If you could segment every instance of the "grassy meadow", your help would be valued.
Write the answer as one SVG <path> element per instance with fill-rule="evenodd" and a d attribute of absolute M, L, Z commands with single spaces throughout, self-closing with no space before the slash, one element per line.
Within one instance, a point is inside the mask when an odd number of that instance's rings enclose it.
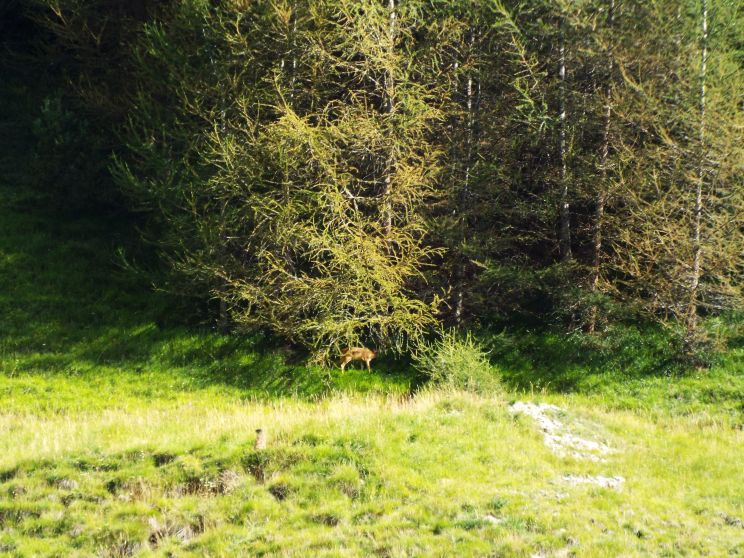
<path fill-rule="evenodd" d="M 303 354 L 262 335 L 225 335 L 203 324 L 182 325 L 180 303 L 117 267 L 115 253 L 128 235 L 116 218 L 54 213 L 39 209 L 34 197 L 4 185 L 0 213 L 0 555 L 25 556 L 731 556 L 744 555 L 744 351 L 739 320 L 709 322 L 708 327 L 733 340 L 731 348 L 705 371 L 685 373 L 669 356 L 668 338 L 661 330 L 618 327 L 601 341 L 559 332 L 501 329 L 480 336 L 505 387 L 500 393 L 477 395 L 427 386 L 408 363 L 380 358 L 369 374 L 356 363 L 347 373 L 304 365 Z M 554 403 L 562 409 L 562 422 L 613 449 L 601 462 L 554 454 L 532 418 L 509 413 L 509 403 L 518 400 Z M 620 476 L 625 480 L 619 489 L 567 482 L 567 477 Z M 267 429 L 267 449 L 254 450 L 255 428 Z"/>
<path fill-rule="evenodd" d="M 616 450 L 605 462 L 589 462 L 551 454 L 531 420 L 507 414 L 504 400 L 453 393 L 422 393 L 410 399 L 378 396 L 333 397 L 314 404 L 293 400 L 216 402 L 195 393 L 192 402 L 127 411 L 116 409 L 51 416 L 7 414 L 2 418 L 3 437 L 16 443 L 3 451 L 2 548 L 12 556 L 238 556 L 659 556 L 736 555 L 744 551 L 744 529 L 741 524 L 744 478 L 740 464 L 742 432 L 727 425 L 686 419 L 658 420 L 630 411 L 599 411 L 580 397 L 548 398 L 569 410 L 565 419 L 581 423 Z M 588 485 L 570 486 L 563 476 L 624 476 L 625 482 L 619 490 Z M 268 428 L 268 449 L 253 450 L 255 426 Z"/>

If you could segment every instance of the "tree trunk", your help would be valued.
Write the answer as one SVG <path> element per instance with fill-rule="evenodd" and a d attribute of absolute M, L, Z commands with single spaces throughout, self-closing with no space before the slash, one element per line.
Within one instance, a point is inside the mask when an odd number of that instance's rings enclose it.
<path fill-rule="evenodd" d="M 218 309 L 218 320 L 217 324 L 218 330 L 226 334 L 230 328 L 230 315 L 227 300 L 229 289 L 229 283 L 223 279 L 218 279 L 219 283 L 217 288 L 219 300 Z M 218 99 L 219 118 L 218 121 L 220 135 L 223 139 L 226 135 L 227 113 L 227 100 L 224 92 L 221 87 Z M 220 222 L 224 224 L 220 234 L 221 248 L 226 249 L 228 245 L 227 231 L 223 228 L 226 221 L 226 207 L 221 204 L 220 215 Z M 210 53 L 210 67 L 216 83 L 220 79 L 214 53 Z"/>
<path fill-rule="evenodd" d="M 474 69 L 468 71 L 466 86 L 466 124 L 467 128 L 466 137 L 466 156 L 463 186 L 460 192 L 458 203 L 460 235 L 460 243 L 465 242 L 467 233 L 467 223 L 468 205 L 470 197 L 470 184 L 476 146 L 475 130 L 477 113 L 480 97 L 480 81 L 474 78 Z M 461 324 L 464 305 L 464 289 L 466 266 L 464 255 L 460 253 L 457 267 L 457 280 L 455 292 L 455 301 L 454 318 L 457 325 Z M 471 65 L 474 52 L 476 30 L 471 27 L 469 37 L 469 54 Z"/>
<path fill-rule="evenodd" d="M 607 182 L 611 116 L 612 112 L 612 77 L 614 62 L 612 49 L 608 46 L 607 59 L 607 81 L 605 91 L 605 110 L 603 135 L 600 159 L 600 178 L 596 202 L 593 244 L 591 287 L 592 294 L 596 295 L 599 289 L 601 270 L 602 237 L 605 206 L 608 192 Z M 587 328 L 590 333 L 595 332 L 598 315 L 598 308 L 595 302 L 591 309 Z M 612 30 L 614 22 L 615 0 L 609 0 L 607 23 L 608 29 Z"/>
<path fill-rule="evenodd" d="M 562 19 L 561 23 L 560 40 L 560 89 L 559 93 L 560 99 L 560 138 L 559 155 L 561 167 L 560 174 L 561 189 L 560 204 L 560 223 L 559 244 L 561 259 L 566 260 L 570 259 L 572 255 L 571 248 L 570 213 L 570 205 L 568 199 L 567 165 L 566 144 L 566 90 L 565 86 L 566 76 L 565 47 L 565 23 Z"/>
<path fill-rule="evenodd" d="M 296 46 L 297 28 L 297 9 L 296 2 L 293 2 L 292 7 L 292 24 L 290 45 L 291 55 L 290 78 L 290 101 L 294 106 L 294 101 L 296 84 L 297 62 L 297 50 Z"/>
<path fill-rule="evenodd" d="M 384 166 L 384 176 L 382 198 L 382 217 L 383 227 L 386 235 L 390 235 L 392 228 L 392 203 L 390 199 L 392 188 L 392 175 L 395 165 L 395 155 L 392 147 L 388 153 Z M 394 109 L 395 95 L 395 79 L 391 69 L 391 71 L 386 72 L 384 79 L 385 111 L 391 115 Z M 389 26 L 388 28 L 391 51 L 395 49 L 396 17 L 396 9 L 395 0 L 387 0 L 389 12 Z"/>
<path fill-rule="evenodd" d="M 708 7 L 707 0 L 702 0 L 702 17 L 701 26 L 702 32 L 699 107 L 700 116 L 699 129 L 699 149 L 698 178 L 696 182 L 693 214 L 692 237 L 693 257 L 686 322 L 685 350 L 689 356 L 695 351 L 698 334 L 698 316 L 697 309 L 702 258 L 701 239 L 702 196 L 704 182 L 706 109 L 706 84 L 708 27 Z"/>

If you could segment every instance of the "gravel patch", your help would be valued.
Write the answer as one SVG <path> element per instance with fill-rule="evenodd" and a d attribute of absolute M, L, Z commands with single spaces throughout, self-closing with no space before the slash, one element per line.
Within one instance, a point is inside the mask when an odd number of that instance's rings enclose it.
<path fill-rule="evenodd" d="M 565 411 L 557 406 L 548 404 L 540 404 L 518 401 L 510 406 L 509 412 L 513 414 L 523 414 L 532 418 L 542 430 L 546 446 L 555 454 L 560 457 L 571 457 L 576 459 L 600 462 L 606 461 L 605 456 L 616 451 L 605 443 L 580 436 L 567 425 L 562 419 L 565 415 Z M 620 476 L 612 476 L 564 475 L 560 480 L 572 486 L 589 484 L 616 490 L 620 490 L 625 482 L 624 478 Z"/>
<path fill-rule="evenodd" d="M 557 455 L 561 457 L 572 457 L 577 459 L 595 461 L 604 461 L 604 456 L 612 453 L 613 449 L 601 442 L 588 439 L 580 436 L 574 432 L 559 418 L 566 413 L 558 406 L 547 404 L 537 404 L 526 402 L 518 401 L 510 406 L 509 411 L 513 414 L 523 414 L 531 417 L 541 429 L 544 435 L 545 444 Z"/>

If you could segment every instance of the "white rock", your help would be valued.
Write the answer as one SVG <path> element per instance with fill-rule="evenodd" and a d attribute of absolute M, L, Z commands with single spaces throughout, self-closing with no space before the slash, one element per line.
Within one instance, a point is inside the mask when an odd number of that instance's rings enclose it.
<path fill-rule="evenodd" d="M 583 438 L 572 432 L 568 426 L 556 416 L 564 412 L 558 406 L 547 404 L 537 404 L 526 402 L 518 401 L 510 406 L 509 412 L 513 414 L 524 414 L 531 417 L 538 425 L 544 434 L 545 444 L 557 455 L 561 457 L 569 457 L 594 461 L 603 461 L 602 457 L 614 451 L 602 442 Z"/>
<path fill-rule="evenodd" d="M 566 482 L 572 485 L 587 484 L 592 484 L 597 486 L 619 490 L 625 482 L 624 478 L 619 476 L 607 477 L 599 475 L 597 476 L 587 476 L 565 475 L 561 478 Z"/>

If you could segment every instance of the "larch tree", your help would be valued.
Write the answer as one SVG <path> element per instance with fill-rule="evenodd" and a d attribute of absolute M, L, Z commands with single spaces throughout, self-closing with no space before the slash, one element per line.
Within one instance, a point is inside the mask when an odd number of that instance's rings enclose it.
<path fill-rule="evenodd" d="M 740 93 L 734 93 L 741 82 L 741 67 L 737 67 L 736 52 L 723 30 L 735 20 L 733 3 L 720 0 L 711 11 L 709 0 L 689 3 L 678 18 L 675 5 L 637 6 L 633 16 L 646 27 L 647 42 L 626 43 L 620 68 L 628 94 L 617 109 L 625 127 L 620 150 L 618 183 L 623 201 L 617 219 L 612 261 L 617 293 L 644 306 L 650 315 L 680 326 L 683 351 L 692 360 L 704 337 L 697 324 L 700 312 L 716 312 L 741 306 L 740 276 L 743 239 L 737 216 L 741 214 L 741 135 Z M 710 32 L 712 20 L 722 27 L 713 47 Z"/>
<path fill-rule="evenodd" d="M 741 46 L 744 42 L 741 8 L 735 0 L 623 2 L 616 0 L 489 0 L 254 0 L 110 3 L 106 0 L 34 0 L 33 12 L 43 24 L 55 60 L 64 60 L 67 88 L 59 102 L 73 98 L 97 126 L 92 168 L 107 170 L 130 210 L 140 214 L 148 239 L 160 250 L 170 290 L 219 301 L 219 316 L 233 327 L 261 327 L 311 348 L 321 360 L 343 345 L 361 343 L 400 350 L 441 322 L 489 321 L 515 315 L 595 329 L 611 320 L 636 313 L 677 327 L 681 350 L 690 355 L 704 345 L 704 316 L 742 307 L 744 195 Z M 73 128 L 51 101 L 44 111 L 50 143 L 56 125 Z"/>
<path fill-rule="evenodd" d="M 274 106 L 265 108 L 274 115 L 261 123 L 244 106 L 243 125 L 234 126 L 231 137 L 216 139 L 219 172 L 214 179 L 226 192 L 251 167 L 255 174 L 245 178 L 245 199 L 239 210 L 251 214 L 252 229 L 230 233 L 242 237 L 243 251 L 252 263 L 246 268 L 239 252 L 229 264 L 212 268 L 231 286 L 233 315 L 238 323 L 265 325 L 285 337 L 312 347 L 320 359 L 345 345 L 363 342 L 399 349 L 432 326 L 435 300 L 420 300 L 410 289 L 434 251 L 423 244 L 424 226 L 422 202 L 434 189 L 439 168 L 437 146 L 427 144 L 430 127 L 442 117 L 432 102 L 431 85 L 422 81 L 410 58 L 415 48 L 413 2 L 401 10 L 392 2 L 390 1 L 310 3 L 303 27 L 296 31 L 299 52 L 303 53 L 296 78 L 305 84 L 303 94 L 298 91 L 293 102 L 284 94 Z M 288 249 L 292 258 L 280 256 Z"/>

